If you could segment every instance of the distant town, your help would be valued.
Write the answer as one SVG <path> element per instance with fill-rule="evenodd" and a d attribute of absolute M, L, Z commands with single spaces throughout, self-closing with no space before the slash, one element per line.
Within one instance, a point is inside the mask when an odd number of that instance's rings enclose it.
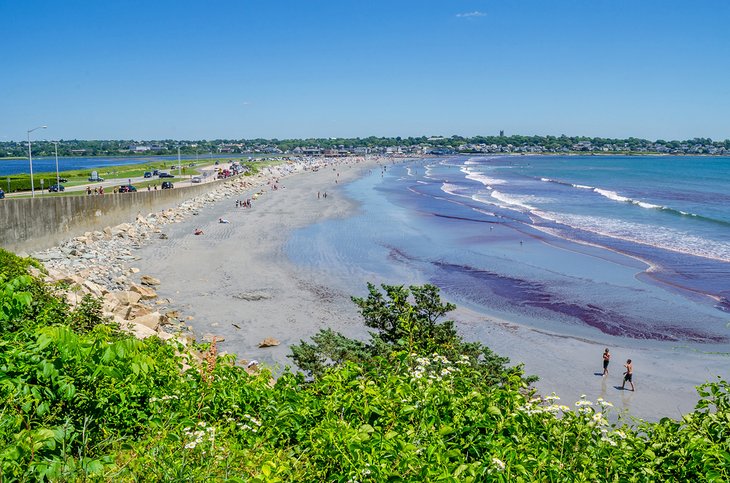
<path fill-rule="evenodd" d="M 539 136 L 505 135 L 501 133 L 495 136 L 460 137 L 462 136 L 340 138 L 219 140 L 186 141 L 166 140 L 144 141 L 122 140 L 99 141 L 95 140 L 65 140 L 53 141 L 33 140 L 33 156 L 54 156 L 57 148 L 59 156 L 118 156 L 141 155 L 173 155 L 179 153 L 187 155 L 246 154 L 260 154 L 319 156 L 340 156 L 378 154 L 413 155 L 470 153 L 517 154 L 664 154 L 687 155 L 730 155 L 730 140 L 714 141 L 708 138 L 697 138 L 682 141 L 648 140 L 636 138 L 620 139 L 559 136 Z M 26 157 L 28 148 L 25 141 L 0 142 L 0 157 Z"/>

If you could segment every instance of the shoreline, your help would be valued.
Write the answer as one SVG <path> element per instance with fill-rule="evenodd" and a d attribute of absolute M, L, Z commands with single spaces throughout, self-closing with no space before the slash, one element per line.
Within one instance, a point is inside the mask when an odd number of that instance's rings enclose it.
<path fill-rule="evenodd" d="M 362 338 L 368 334 L 349 296 L 354 295 L 315 270 L 298 266 L 288 259 L 285 249 L 291 234 L 295 229 L 327 219 L 354 216 L 358 211 L 358 204 L 344 195 L 342 188 L 380 163 L 401 162 L 402 158 L 375 158 L 353 165 L 335 162 L 312 171 L 301 171 L 286 176 L 277 168 L 267 168 L 246 187 L 239 187 L 198 206 L 186 218 L 159 228 L 167 239 L 144 244 L 134 251 L 135 260 L 126 261 L 127 270 L 132 264 L 141 271 L 130 278 L 135 281 L 144 274 L 161 280 L 157 290 L 159 312 L 183 314 L 174 327 L 190 327 L 200 340 L 223 339 L 218 346 L 224 351 L 235 352 L 242 361 L 256 360 L 276 371 L 291 363 L 287 357 L 290 347 L 328 327 L 350 337 Z M 577 400 L 581 394 L 603 398 L 616 404 L 614 415 L 624 410 L 644 419 L 655 420 L 665 416 L 676 418 L 693 409 L 698 396 L 689 382 L 699 374 L 712 375 L 728 358 L 715 357 L 711 364 L 704 355 L 690 349 L 664 344 L 661 349 L 651 343 L 645 348 L 637 341 L 627 341 L 603 335 L 600 340 L 576 334 L 560 334 L 464 307 L 457 303 L 458 309 L 450 315 L 465 340 L 478 340 L 498 354 L 510 357 L 512 364 L 524 364 L 526 374 L 536 374 L 542 379 L 534 386 L 544 394 L 555 392 L 566 401 Z M 637 392 L 617 391 L 623 354 L 628 351 L 643 362 L 636 366 Z M 600 353 L 607 345 L 614 355 L 608 378 L 598 377 L 592 371 L 600 368 Z M 250 209 L 235 208 L 234 199 L 251 196 L 255 192 L 261 193 Z M 259 343 L 269 337 L 277 339 L 280 345 L 260 349 Z M 202 228 L 204 236 L 192 235 L 194 228 Z M 317 199 L 316 193 L 327 190 L 328 197 Z M 279 190 L 272 189 L 274 179 L 279 179 Z M 229 224 L 218 224 L 218 218 L 229 219 Z"/>

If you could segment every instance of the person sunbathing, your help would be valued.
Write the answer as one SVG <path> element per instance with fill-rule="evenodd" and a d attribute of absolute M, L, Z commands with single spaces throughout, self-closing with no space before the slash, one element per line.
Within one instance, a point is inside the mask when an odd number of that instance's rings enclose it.
<path fill-rule="evenodd" d="M 204 232 L 200 229 L 198 228 L 194 230 L 194 235 L 202 235 L 203 233 Z"/>

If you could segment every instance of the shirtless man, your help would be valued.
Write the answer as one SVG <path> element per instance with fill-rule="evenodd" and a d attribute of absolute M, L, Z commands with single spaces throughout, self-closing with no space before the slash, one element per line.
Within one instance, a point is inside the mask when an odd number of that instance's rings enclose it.
<path fill-rule="evenodd" d="M 635 391 L 635 388 L 632 381 L 633 369 L 633 367 L 631 359 L 628 359 L 625 365 L 623 366 L 626 368 L 626 372 L 624 374 L 624 380 L 622 385 L 621 388 L 624 389 L 624 386 L 628 381 L 631 386 L 631 391 Z"/>
<path fill-rule="evenodd" d="M 608 375 L 608 367 L 610 360 L 610 355 L 609 350 L 610 349 L 606 348 L 603 354 L 603 375 L 606 376 Z"/>

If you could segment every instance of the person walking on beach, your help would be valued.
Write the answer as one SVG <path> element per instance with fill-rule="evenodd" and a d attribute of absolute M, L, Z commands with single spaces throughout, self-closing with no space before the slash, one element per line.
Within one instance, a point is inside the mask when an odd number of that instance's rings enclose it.
<path fill-rule="evenodd" d="M 608 371 L 608 367 L 610 360 L 610 355 L 609 350 L 610 349 L 606 348 L 603 354 L 603 376 L 607 376 L 609 372 Z"/>
<path fill-rule="evenodd" d="M 635 388 L 632 381 L 633 369 L 632 360 L 630 359 L 629 358 L 624 366 L 626 368 L 626 372 L 624 374 L 624 380 L 621 389 L 624 389 L 624 387 L 627 381 L 631 386 L 631 391 L 635 391 Z"/>

